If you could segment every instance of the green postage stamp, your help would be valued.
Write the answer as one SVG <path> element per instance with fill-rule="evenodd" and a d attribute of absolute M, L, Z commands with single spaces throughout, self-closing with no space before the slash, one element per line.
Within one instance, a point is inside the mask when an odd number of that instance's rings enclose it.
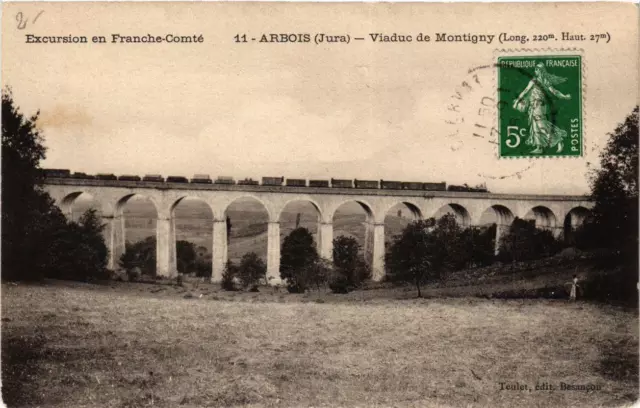
<path fill-rule="evenodd" d="M 584 145 L 583 137 L 582 58 L 578 55 L 536 55 L 532 56 L 502 56 L 498 58 L 497 67 L 499 146 L 499 154 L 500 158 L 539 157 L 578 157 L 583 155 Z"/>

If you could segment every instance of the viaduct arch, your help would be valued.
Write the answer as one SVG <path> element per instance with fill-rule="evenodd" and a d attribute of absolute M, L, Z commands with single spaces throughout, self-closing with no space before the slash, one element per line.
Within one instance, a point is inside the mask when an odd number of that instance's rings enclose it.
<path fill-rule="evenodd" d="M 504 234 L 515 217 L 533 220 L 539 228 L 549 229 L 557 236 L 577 227 L 584 220 L 593 204 L 583 196 L 504 194 L 438 191 L 392 190 L 272 186 L 164 183 L 129 181 L 51 178 L 46 180 L 44 187 L 66 215 L 70 217 L 72 204 L 83 193 L 90 194 L 100 207 L 100 212 L 107 227 L 105 231 L 106 242 L 110 251 L 109 268 L 115 268 L 124 248 L 124 229 L 123 206 L 132 196 L 139 195 L 148 197 L 156 209 L 157 275 L 169 277 L 176 276 L 175 232 L 174 211 L 177 204 L 187 197 L 200 199 L 208 205 L 213 215 L 212 281 L 220 281 L 227 258 L 227 236 L 226 211 L 233 202 L 241 198 L 253 198 L 263 205 L 268 215 L 267 275 L 271 283 L 280 282 L 280 217 L 287 204 L 296 201 L 311 202 L 318 212 L 318 245 L 321 256 L 332 259 L 333 217 L 339 207 L 348 202 L 358 202 L 366 211 L 365 252 L 372 267 L 374 280 L 381 280 L 384 276 L 385 217 L 390 208 L 403 203 L 417 218 L 430 218 L 446 209 L 458 217 L 466 227 L 480 225 L 486 212 L 493 213 L 497 227 L 497 238 Z"/>

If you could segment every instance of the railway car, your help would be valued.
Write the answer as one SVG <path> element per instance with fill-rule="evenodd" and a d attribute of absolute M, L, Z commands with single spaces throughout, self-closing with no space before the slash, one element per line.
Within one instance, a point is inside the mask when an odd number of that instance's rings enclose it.
<path fill-rule="evenodd" d="M 378 189 L 379 187 L 379 182 L 376 180 L 361 180 L 355 179 L 354 182 L 355 188 L 364 189 Z"/>
<path fill-rule="evenodd" d="M 455 192 L 462 191 L 466 191 L 468 187 L 456 185 L 450 185 L 447 187 L 447 191 L 457 191 Z"/>
<path fill-rule="evenodd" d="M 425 183 L 417 182 L 403 182 L 402 181 L 401 186 L 403 190 L 423 190 L 424 184 Z"/>
<path fill-rule="evenodd" d="M 256 180 L 251 179 L 253 178 L 246 178 L 243 180 L 238 180 L 237 184 L 240 185 L 259 185 L 259 182 Z"/>
<path fill-rule="evenodd" d="M 488 192 L 486 186 L 481 186 L 471 187 L 465 184 L 461 186 L 459 185 L 449 185 L 447 189 L 448 191 L 469 192 Z"/>
<path fill-rule="evenodd" d="M 190 181 L 191 183 L 200 184 L 212 184 L 212 180 L 208 174 L 195 174 L 191 180 Z"/>
<path fill-rule="evenodd" d="M 92 175 L 89 175 L 83 172 L 74 172 L 71 176 L 71 178 L 78 179 L 95 179 L 96 177 Z"/>
<path fill-rule="evenodd" d="M 285 185 L 286 183 L 286 186 L 305 187 L 306 187 L 306 179 L 287 179 Z"/>
<path fill-rule="evenodd" d="M 46 178 L 67 178 L 71 176 L 71 174 L 70 170 L 66 169 L 43 169 L 42 171 L 42 175 Z"/>
<path fill-rule="evenodd" d="M 219 176 L 214 182 L 214 184 L 235 184 L 235 180 L 231 177 L 227 176 Z"/>
<path fill-rule="evenodd" d="M 167 182 L 172 183 L 188 183 L 189 181 L 186 177 L 180 176 L 168 176 L 166 180 Z"/>
<path fill-rule="evenodd" d="M 437 183 L 433 183 L 427 182 L 423 184 L 423 190 L 430 191 L 446 191 L 447 189 L 446 182 Z"/>
<path fill-rule="evenodd" d="M 110 174 L 104 173 L 99 173 L 96 175 L 96 179 L 101 180 L 117 180 L 117 178 L 114 174 L 108 173 Z"/>
<path fill-rule="evenodd" d="M 267 186 L 280 186 L 282 185 L 284 181 L 284 177 L 262 177 L 262 185 Z"/>
<path fill-rule="evenodd" d="M 336 188 L 353 188 L 353 180 L 347 179 L 333 179 L 332 177 L 331 182 L 331 187 Z"/>
<path fill-rule="evenodd" d="M 381 180 L 380 183 L 380 188 L 383 189 L 402 189 L 402 182 L 398 181 L 389 181 Z"/>
<path fill-rule="evenodd" d="M 327 180 L 309 180 L 309 187 L 315 187 L 328 188 L 329 186 L 329 181 Z"/>
<path fill-rule="evenodd" d="M 157 174 L 147 174 L 149 175 L 145 175 L 142 180 L 144 181 L 153 182 L 164 182 L 165 180 L 161 175 Z"/>
<path fill-rule="evenodd" d="M 141 179 L 139 176 L 135 175 L 120 175 L 122 176 L 118 176 L 118 180 L 121 181 L 141 181 Z"/>

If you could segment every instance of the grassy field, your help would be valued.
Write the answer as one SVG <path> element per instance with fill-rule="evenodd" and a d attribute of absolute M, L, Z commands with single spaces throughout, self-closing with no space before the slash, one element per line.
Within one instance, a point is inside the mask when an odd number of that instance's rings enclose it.
<path fill-rule="evenodd" d="M 158 284 L 114 282 L 105 286 L 51 281 L 40 285 L 2 285 L 2 361 L 3 399 L 9 406 L 86 407 L 230 407 L 237 406 L 266 407 L 560 407 L 625 406 L 638 399 L 638 310 L 578 302 L 554 300 L 490 300 L 470 298 L 413 299 L 409 288 L 368 290 L 344 295 L 317 293 L 293 295 L 265 288 L 259 293 L 222 292 L 214 285 L 189 282 L 186 287 Z M 594 385 L 600 389 L 589 391 L 560 390 L 560 383 Z M 533 389 L 544 382 L 555 387 L 554 391 Z M 517 382 L 525 391 L 500 389 Z"/>

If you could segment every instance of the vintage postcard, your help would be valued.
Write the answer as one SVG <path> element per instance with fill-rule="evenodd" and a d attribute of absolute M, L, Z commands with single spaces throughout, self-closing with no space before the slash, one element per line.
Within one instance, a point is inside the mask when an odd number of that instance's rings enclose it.
<path fill-rule="evenodd" d="M 2 92 L 2 399 L 10 407 L 537 407 L 630 406 L 638 400 L 638 137 L 639 33 L 636 3 L 345 3 L 211 2 L 11 2 L 2 4 L 1 52 Z"/>

